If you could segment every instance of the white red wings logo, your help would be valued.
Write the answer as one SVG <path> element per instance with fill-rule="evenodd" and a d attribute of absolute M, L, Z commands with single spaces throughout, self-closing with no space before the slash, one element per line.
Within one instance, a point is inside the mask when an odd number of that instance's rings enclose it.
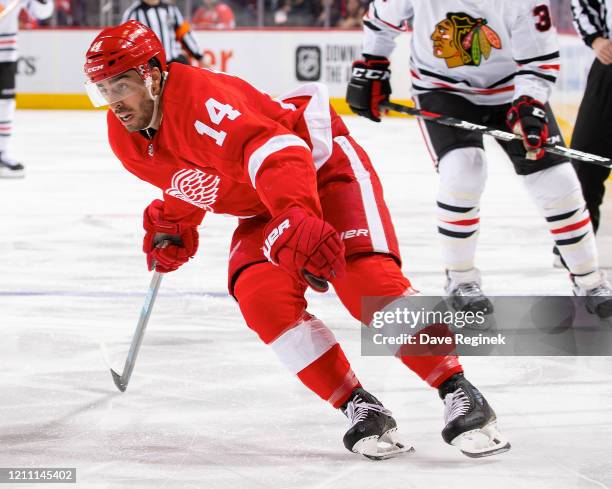
<path fill-rule="evenodd" d="M 208 174 L 199 170 L 182 169 L 172 176 L 171 187 L 164 192 L 169 195 L 192 204 L 209 212 L 214 212 L 213 205 L 216 201 L 221 177 Z"/>

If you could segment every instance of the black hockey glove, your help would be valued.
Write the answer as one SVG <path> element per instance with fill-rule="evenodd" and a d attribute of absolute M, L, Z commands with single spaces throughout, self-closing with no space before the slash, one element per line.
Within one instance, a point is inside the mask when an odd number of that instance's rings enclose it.
<path fill-rule="evenodd" d="M 349 106 L 354 113 L 368 118 L 376 122 L 380 122 L 380 103 L 388 99 L 391 93 L 389 61 L 386 57 L 364 55 L 365 59 L 353 62 L 352 75 L 348 85 L 346 99 Z"/>
<path fill-rule="evenodd" d="M 545 106 L 538 101 L 528 96 L 522 96 L 514 101 L 506 116 L 507 124 L 512 132 L 523 137 L 523 143 L 527 152 L 527 159 L 537 160 L 543 157 L 545 153 L 543 148 L 548 138 L 548 123 Z"/>

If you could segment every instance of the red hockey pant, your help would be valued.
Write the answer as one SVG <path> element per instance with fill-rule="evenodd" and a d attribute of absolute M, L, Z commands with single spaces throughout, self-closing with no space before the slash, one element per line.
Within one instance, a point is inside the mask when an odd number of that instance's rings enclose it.
<path fill-rule="evenodd" d="M 229 286 L 239 305 L 248 326 L 275 351 L 281 362 L 310 389 L 335 407 L 341 406 L 348 398 L 352 390 L 360 384 L 338 342 L 323 322 L 306 311 L 305 286 L 277 267 L 267 262 L 261 251 L 263 230 L 268 219 L 261 217 L 241 220 L 232 240 L 229 268 Z M 352 316 L 368 324 L 369 319 L 362 316 L 361 301 L 363 296 L 376 296 L 401 297 L 410 291 L 410 281 L 402 274 L 396 236 L 384 199 L 381 185 L 365 151 L 348 136 L 334 138 L 334 150 L 331 158 L 318 172 L 319 193 L 325 219 L 339 232 L 346 245 L 347 272 L 345 276 L 332 282 L 338 296 Z M 431 386 L 436 387 L 453 374 L 463 370 L 455 356 L 402 356 L 400 360 Z"/>

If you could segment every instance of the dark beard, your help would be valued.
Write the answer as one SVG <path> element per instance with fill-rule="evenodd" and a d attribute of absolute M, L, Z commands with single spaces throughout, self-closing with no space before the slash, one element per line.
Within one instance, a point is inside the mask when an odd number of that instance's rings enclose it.
<path fill-rule="evenodd" d="M 145 98 L 139 105 L 139 112 L 141 115 L 127 128 L 129 132 L 133 132 L 142 131 L 149 126 L 152 121 L 155 106 L 155 102 L 149 98 Z"/>

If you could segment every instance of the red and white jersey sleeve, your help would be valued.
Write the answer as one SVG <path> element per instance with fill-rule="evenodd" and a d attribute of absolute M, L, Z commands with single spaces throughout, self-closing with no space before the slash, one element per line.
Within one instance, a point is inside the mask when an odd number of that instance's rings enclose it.
<path fill-rule="evenodd" d="M 560 68 L 558 41 L 550 15 L 549 0 L 488 0 L 484 1 L 464 0 L 373 0 L 364 19 L 364 53 L 389 57 L 395 44 L 395 39 L 409 18 L 413 20 L 413 31 L 411 47 L 411 69 L 414 92 L 418 94 L 436 90 L 448 91 L 466 97 L 475 104 L 496 105 L 507 103 L 522 95 L 528 95 L 544 102 L 548 100 Z"/>

